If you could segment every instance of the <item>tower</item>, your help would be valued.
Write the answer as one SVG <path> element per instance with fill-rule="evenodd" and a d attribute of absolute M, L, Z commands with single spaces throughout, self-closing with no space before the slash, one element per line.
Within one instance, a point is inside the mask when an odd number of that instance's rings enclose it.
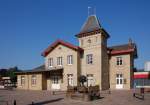
<path fill-rule="evenodd" d="M 94 85 L 99 85 L 101 90 L 106 89 L 110 88 L 109 87 L 109 64 L 107 50 L 107 39 L 110 37 L 108 33 L 102 28 L 98 19 L 96 16 L 97 15 L 90 15 L 85 22 L 81 29 L 81 31 L 75 36 L 77 37 L 79 41 L 79 45 L 84 51 L 83 55 L 81 58 L 81 74 L 87 76 L 87 78 L 90 78 L 87 84 Z"/>

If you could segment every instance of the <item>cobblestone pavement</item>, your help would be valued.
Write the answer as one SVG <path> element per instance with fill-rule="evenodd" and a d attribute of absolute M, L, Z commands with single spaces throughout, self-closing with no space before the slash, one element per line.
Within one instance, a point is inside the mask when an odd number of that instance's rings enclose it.
<path fill-rule="evenodd" d="M 35 104 L 36 105 L 150 105 L 150 93 L 145 94 L 145 99 L 143 100 L 136 98 L 133 97 L 133 93 L 132 91 L 128 91 L 120 90 L 111 91 L 111 94 L 105 93 L 107 92 L 102 92 L 101 95 L 102 98 L 100 99 L 88 102 L 76 100 L 74 100 L 66 98 L 65 93 L 56 93 L 56 95 L 51 95 L 53 94 L 49 91 L 37 91 L 19 90 L 0 90 L 0 105 L 7 105 L 5 101 L 7 101 L 9 105 L 13 105 L 13 101 L 16 100 L 17 105 L 30 105 L 33 101 Z"/>

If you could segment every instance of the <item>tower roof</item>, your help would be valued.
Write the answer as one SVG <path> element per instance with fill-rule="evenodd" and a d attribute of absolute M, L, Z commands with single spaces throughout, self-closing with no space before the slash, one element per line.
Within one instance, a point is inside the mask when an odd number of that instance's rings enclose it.
<path fill-rule="evenodd" d="M 80 33 L 91 32 L 91 31 L 101 29 L 101 26 L 98 19 L 97 19 L 96 15 L 92 15 L 88 17 L 81 29 Z"/>
<path fill-rule="evenodd" d="M 96 16 L 97 15 L 90 15 L 85 22 L 82 27 L 80 32 L 75 36 L 78 37 L 82 37 L 96 34 L 102 32 L 100 33 L 104 33 L 104 34 L 108 39 L 109 35 L 103 28 L 102 28 L 98 19 Z"/>

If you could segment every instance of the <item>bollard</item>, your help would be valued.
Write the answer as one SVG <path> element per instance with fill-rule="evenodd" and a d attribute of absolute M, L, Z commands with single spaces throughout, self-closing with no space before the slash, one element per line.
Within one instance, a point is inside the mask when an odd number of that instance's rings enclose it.
<path fill-rule="evenodd" d="M 141 87 L 140 92 L 142 96 L 143 101 L 144 99 L 144 88 L 142 88 Z"/>
<path fill-rule="evenodd" d="M 141 94 L 144 94 L 144 88 L 141 88 L 140 91 Z"/>
<path fill-rule="evenodd" d="M 111 90 L 108 90 L 108 94 L 111 94 Z"/>
<path fill-rule="evenodd" d="M 33 101 L 31 105 L 34 105 L 34 103 Z"/>
<path fill-rule="evenodd" d="M 52 94 L 55 95 L 55 91 L 53 91 Z"/>
<path fill-rule="evenodd" d="M 133 93 L 133 97 L 135 97 L 135 93 Z"/>
<path fill-rule="evenodd" d="M 16 100 L 14 100 L 14 105 L 16 105 Z"/>

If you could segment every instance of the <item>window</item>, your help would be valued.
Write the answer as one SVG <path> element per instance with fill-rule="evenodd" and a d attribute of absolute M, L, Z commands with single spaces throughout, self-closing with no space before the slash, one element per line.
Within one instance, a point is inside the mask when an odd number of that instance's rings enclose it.
<path fill-rule="evenodd" d="M 117 60 L 116 64 L 118 65 L 122 65 L 123 63 L 122 57 L 118 57 L 116 58 Z"/>
<path fill-rule="evenodd" d="M 53 58 L 49 58 L 48 61 L 48 66 L 51 67 L 53 66 Z"/>
<path fill-rule="evenodd" d="M 71 65 L 72 63 L 73 65 L 73 55 L 68 55 L 67 58 L 67 64 Z"/>
<path fill-rule="evenodd" d="M 52 84 L 59 84 L 59 76 L 53 76 L 52 79 Z"/>
<path fill-rule="evenodd" d="M 86 56 L 86 60 L 87 64 L 93 64 L 93 54 L 89 54 Z"/>
<path fill-rule="evenodd" d="M 150 86 L 150 79 L 148 78 L 142 78 L 138 79 L 134 79 L 134 85 L 135 87 L 139 87 Z"/>
<path fill-rule="evenodd" d="M 87 85 L 90 86 L 94 86 L 94 83 L 93 74 L 88 74 L 87 77 Z"/>
<path fill-rule="evenodd" d="M 36 75 L 32 75 L 31 80 L 31 85 L 36 85 Z"/>
<path fill-rule="evenodd" d="M 73 86 L 73 74 L 68 74 L 68 84 L 69 86 Z"/>
<path fill-rule="evenodd" d="M 57 57 L 57 64 L 58 66 L 62 66 L 62 57 Z"/>
<path fill-rule="evenodd" d="M 117 84 L 123 84 L 123 75 L 121 74 L 116 74 L 116 80 Z"/>
<path fill-rule="evenodd" d="M 25 76 L 21 76 L 21 85 L 24 85 L 25 83 Z"/>

